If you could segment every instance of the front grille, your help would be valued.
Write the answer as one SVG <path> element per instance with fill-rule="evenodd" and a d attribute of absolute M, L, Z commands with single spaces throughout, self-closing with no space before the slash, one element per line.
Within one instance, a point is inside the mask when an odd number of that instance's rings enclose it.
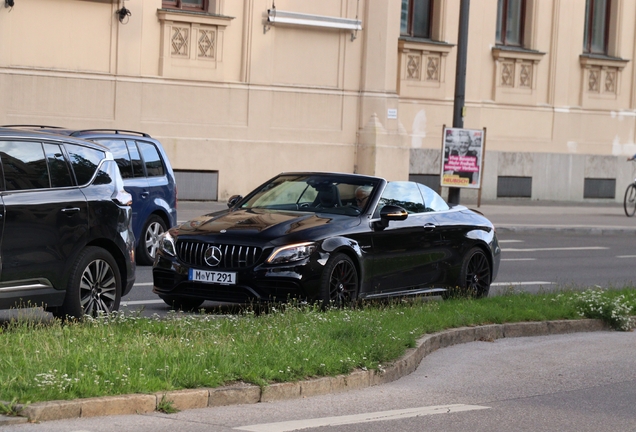
<path fill-rule="evenodd" d="M 190 266 L 214 268 L 219 269 L 235 269 L 251 267 L 257 263 L 260 257 L 262 252 L 261 248 L 251 246 L 231 245 L 225 245 L 195 241 L 186 241 L 178 240 L 176 245 L 178 258 L 184 263 Z M 216 246 L 221 252 L 221 259 L 218 265 L 213 267 L 207 264 L 205 260 L 205 254 L 208 249 Z"/>

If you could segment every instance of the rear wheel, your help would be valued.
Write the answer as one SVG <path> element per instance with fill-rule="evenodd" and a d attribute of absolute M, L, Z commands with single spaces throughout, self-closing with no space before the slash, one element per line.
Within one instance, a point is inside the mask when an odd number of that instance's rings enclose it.
<path fill-rule="evenodd" d="M 119 309 L 122 289 L 121 278 L 118 267 L 113 257 L 106 250 L 91 246 L 82 251 L 72 269 L 66 292 L 64 304 L 53 311 L 55 315 L 63 318 L 68 317 L 80 318 L 85 315 L 96 316 L 101 313 L 108 314 Z"/>
<path fill-rule="evenodd" d="M 488 296 L 491 280 L 490 262 L 481 248 L 472 248 L 464 258 L 460 274 L 459 287 L 462 294 L 469 297 L 480 298 Z"/>
<path fill-rule="evenodd" d="M 167 229 L 166 225 L 162 218 L 156 215 L 151 215 L 146 222 L 141 233 L 141 237 L 137 249 L 137 263 L 141 265 L 152 265 L 159 246 L 159 238 Z"/>
<path fill-rule="evenodd" d="M 161 299 L 170 307 L 175 310 L 187 311 L 191 311 L 196 310 L 203 304 L 204 300 L 201 299 L 191 298 L 175 297 L 169 296 L 162 296 Z"/>
<path fill-rule="evenodd" d="M 627 186 L 625 193 L 624 200 L 624 209 L 626 216 L 631 217 L 636 213 L 636 185 L 633 183 Z"/>
<path fill-rule="evenodd" d="M 330 306 L 340 307 L 352 304 L 357 297 L 358 287 L 358 276 L 357 271 L 353 262 L 346 254 L 338 253 L 329 259 L 323 271 L 321 283 L 321 298 L 323 307 Z"/>

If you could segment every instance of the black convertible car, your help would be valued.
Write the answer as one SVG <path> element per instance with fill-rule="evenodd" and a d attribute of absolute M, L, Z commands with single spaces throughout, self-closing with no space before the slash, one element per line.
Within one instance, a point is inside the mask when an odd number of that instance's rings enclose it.
<path fill-rule="evenodd" d="M 280 174 L 257 188 L 245 197 L 237 196 L 230 198 L 227 210 L 201 216 L 170 229 L 163 235 L 153 269 L 154 292 L 168 304 L 179 309 L 195 309 L 207 300 L 245 304 L 255 302 L 286 301 L 291 298 L 340 305 L 356 300 L 433 293 L 447 294 L 449 289 L 456 289 L 477 297 L 486 296 L 498 270 L 500 259 L 500 249 L 493 224 L 483 216 L 461 205 L 449 206 L 432 188 L 413 182 L 388 182 L 382 178 L 349 174 L 300 172 Z"/>

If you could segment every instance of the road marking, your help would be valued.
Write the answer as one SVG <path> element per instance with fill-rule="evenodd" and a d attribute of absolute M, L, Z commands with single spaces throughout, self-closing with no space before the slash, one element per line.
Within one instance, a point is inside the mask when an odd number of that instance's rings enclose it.
<path fill-rule="evenodd" d="M 622 256 L 617 256 L 617 258 L 636 258 L 636 255 L 620 255 Z"/>
<path fill-rule="evenodd" d="M 555 282 L 539 281 L 529 281 L 525 282 L 504 282 L 492 283 L 491 286 L 507 286 L 526 285 L 552 285 L 556 284 Z"/>
<path fill-rule="evenodd" d="M 143 283 L 135 283 L 134 286 L 152 286 L 153 284 L 153 282 L 147 282 Z"/>
<path fill-rule="evenodd" d="M 565 251 L 588 250 L 606 250 L 610 248 L 606 247 L 563 247 L 561 248 L 536 248 L 520 249 L 516 248 L 502 249 L 502 252 L 528 252 L 549 251 Z"/>
<path fill-rule="evenodd" d="M 499 240 L 499 243 L 522 243 L 526 241 L 522 240 L 515 240 L 511 239 L 509 240 Z"/>
<path fill-rule="evenodd" d="M 254 432 L 286 432 L 328 426 L 334 426 L 392 420 L 408 418 L 427 415 L 452 413 L 476 410 L 490 409 L 490 407 L 473 405 L 453 404 L 451 405 L 435 406 L 396 410 L 345 416 L 331 417 L 261 424 L 251 425 L 234 428 L 233 429 Z"/>
<path fill-rule="evenodd" d="M 141 301 L 122 301 L 121 306 L 132 306 L 136 305 L 155 304 L 162 304 L 165 302 L 162 300 L 143 300 Z"/>
<path fill-rule="evenodd" d="M 501 261 L 533 261 L 537 259 L 535 258 L 518 258 L 514 259 L 510 258 L 512 259 L 501 259 Z"/>

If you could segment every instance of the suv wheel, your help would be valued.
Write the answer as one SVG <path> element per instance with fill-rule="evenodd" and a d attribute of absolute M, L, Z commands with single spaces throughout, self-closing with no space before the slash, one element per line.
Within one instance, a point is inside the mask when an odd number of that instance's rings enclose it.
<path fill-rule="evenodd" d="M 63 306 L 55 310 L 55 315 L 64 318 L 68 316 L 77 318 L 81 318 L 85 315 L 96 316 L 100 313 L 109 313 L 118 310 L 121 298 L 122 286 L 118 267 L 113 257 L 105 249 L 89 246 L 82 251 L 72 269 Z"/>
<path fill-rule="evenodd" d="M 137 263 L 141 265 L 152 265 L 159 245 L 159 238 L 167 229 L 166 225 L 162 218 L 156 215 L 151 215 L 146 222 L 141 233 L 141 238 L 139 242 L 137 253 Z"/>

